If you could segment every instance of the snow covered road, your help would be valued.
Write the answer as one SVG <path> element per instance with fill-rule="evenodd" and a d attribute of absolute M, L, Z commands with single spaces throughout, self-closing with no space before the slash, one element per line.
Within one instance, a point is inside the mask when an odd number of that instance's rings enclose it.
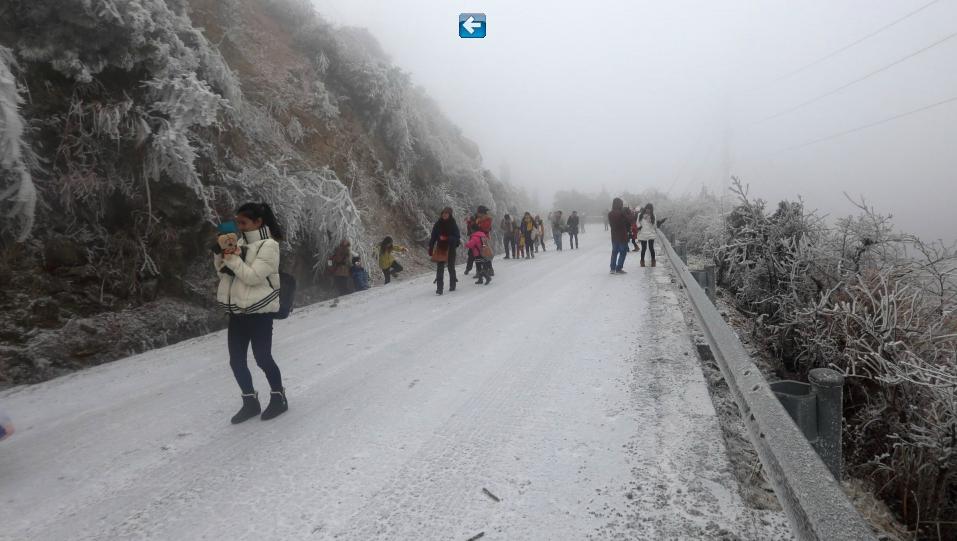
<path fill-rule="evenodd" d="M 609 276 L 607 236 L 598 232 L 583 237 L 581 251 L 548 252 L 531 261 L 495 261 L 497 275 L 490 286 L 476 286 L 464 278 L 458 291 L 437 298 L 428 275 L 299 310 L 289 320 L 277 322 L 273 349 L 287 386 L 291 411 L 275 420 L 228 424 L 240 401 L 227 361 L 224 331 L 41 384 L 0 393 L 0 401 L 16 420 L 19 432 L 0 447 L 0 539 L 60 540 L 67 539 L 316 539 L 465 540 L 484 532 L 484 539 L 560 539 L 769 538 L 758 517 L 742 504 L 729 468 L 715 414 L 666 267 L 640 269 L 630 253 L 624 276 Z M 249 359 L 258 389 L 267 390 L 264 377 Z"/>

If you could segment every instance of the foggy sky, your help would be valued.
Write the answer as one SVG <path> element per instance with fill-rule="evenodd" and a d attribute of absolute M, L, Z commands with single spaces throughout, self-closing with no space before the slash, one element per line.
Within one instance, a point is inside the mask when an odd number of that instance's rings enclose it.
<path fill-rule="evenodd" d="M 835 216 L 853 211 L 841 192 L 865 196 L 879 211 L 893 214 L 899 227 L 932 238 L 957 239 L 957 174 L 957 102 L 799 149 L 786 149 L 957 96 L 957 37 L 833 95 L 775 119 L 763 119 L 839 87 L 957 32 L 957 0 L 943 0 L 901 23 L 828 60 L 792 76 L 784 76 L 926 4 L 929 0 L 859 1 L 829 0 L 574 1 L 492 0 L 313 0 L 323 15 L 336 23 L 369 28 L 400 67 L 407 71 L 482 150 L 486 166 L 496 172 L 507 162 L 514 182 L 536 195 L 544 209 L 559 189 L 635 191 L 653 187 L 674 194 L 726 188 L 728 173 L 742 177 L 756 195 L 772 201 L 803 195 L 809 206 Z M 459 12 L 486 12 L 489 36 L 483 40 L 460 40 L 456 27 Z"/>

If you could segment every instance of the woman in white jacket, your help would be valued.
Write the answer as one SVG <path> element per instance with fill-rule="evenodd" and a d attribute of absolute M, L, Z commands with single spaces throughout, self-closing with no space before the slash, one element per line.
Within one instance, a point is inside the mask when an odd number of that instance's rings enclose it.
<path fill-rule="evenodd" d="M 650 251 L 651 264 L 652 268 L 656 266 L 656 255 L 654 247 L 654 242 L 656 238 L 657 228 L 653 205 L 649 203 L 639 212 L 638 223 L 638 234 L 637 238 L 641 246 L 641 253 L 640 266 L 645 267 L 645 260 L 646 250 Z"/>
<path fill-rule="evenodd" d="M 288 410 L 280 371 L 271 354 L 273 316 L 279 309 L 279 271 L 280 251 L 277 239 L 282 240 L 282 231 L 270 207 L 264 203 L 248 203 L 238 208 L 235 220 L 240 235 L 235 249 L 214 254 L 214 265 L 220 276 L 217 298 L 218 304 L 229 314 L 228 345 L 231 368 L 242 393 L 243 407 L 230 421 L 235 425 L 261 413 L 261 408 L 247 363 L 247 353 L 251 343 L 256 364 L 264 371 L 270 387 L 270 403 L 260 417 L 267 421 Z"/>

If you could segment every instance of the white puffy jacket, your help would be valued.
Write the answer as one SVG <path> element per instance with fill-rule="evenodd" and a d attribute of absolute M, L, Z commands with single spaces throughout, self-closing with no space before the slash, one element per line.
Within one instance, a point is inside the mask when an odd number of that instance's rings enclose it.
<path fill-rule="evenodd" d="M 643 215 L 638 225 L 642 228 L 638 231 L 637 241 L 647 241 L 656 239 L 657 228 L 655 222 L 647 215 Z"/>
<path fill-rule="evenodd" d="M 278 272 L 280 259 L 279 245 L 270 235 L 268 227 L 264 226 L 258 230 L 242 233 L 237 245 L 247 248 L 244 258 L 237 254 L 224 257 L 220 254 L 214 255 L 214 266 L 218 272 L 225 266 L 233 272 L 234 276 L 221 272 L 217 295 L 218 304 L 229 314 L 276 313 L 279 309 L 279 292 L 280 280 Z"/>

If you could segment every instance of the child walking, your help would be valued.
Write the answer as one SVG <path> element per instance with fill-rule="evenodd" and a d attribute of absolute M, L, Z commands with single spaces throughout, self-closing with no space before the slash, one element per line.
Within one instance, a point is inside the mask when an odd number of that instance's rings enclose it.
<path fill-rule="evenodd" d="M 491 274 L 489 271 L 492 255 L 491 242 L 487 234 L 479 228 L 473 232 L 469 240 L 466 244 L 466 247 L 474 258 L 476 266 L 476 285 L 483 284 L 483 279 L 485 286 L 491 282 Z"/>

